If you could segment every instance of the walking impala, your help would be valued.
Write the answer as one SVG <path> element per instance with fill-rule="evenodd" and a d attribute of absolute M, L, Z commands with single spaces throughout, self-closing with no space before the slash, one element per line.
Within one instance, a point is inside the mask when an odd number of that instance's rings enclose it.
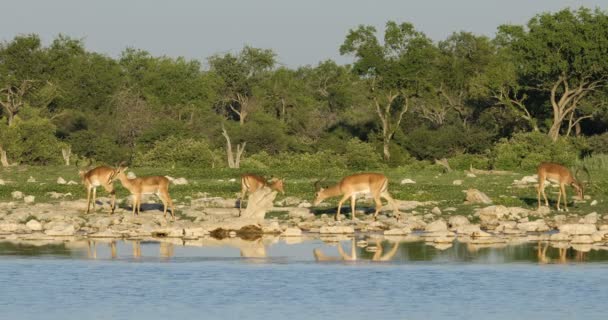
<path fill-rule="evenodd" d="M 270 187 L 273 190 L 280 192 L 284 195 L 284 179 L 271 178 L 269 182 L 264 178 L 260 176 L 252 174 L 245 174 L 241 176 L 241 184 L 242 188 L 241 193 L 239 204 L 239 216 L 242 205 L 242 201 L 245 195 L 249 192 L 250 194 L 263 187 L 266 186 Z"/>
<path fill-rule="evenodd" d="M 544 198 L 546 206 L 549 206 L 545 190 L 545 179 L 556 181 L 559 185 L 559 190 L 557 202 L 557 210 L 561 212 L 560 205 L 561 198 L 563 195 L 565 210 L 568 211 L 567 204 L 567 198 L 565 186 L 570 184 L 575 190 L 579 198 L 584 200 L 583 189 L 583 185 L 575 179 L 574 175 L 572 174 L 570 170 L 563 166 L 555 163 L 549 163 L 543 162 L 538 167 L 537 171 L 539 184 L 537 192 L 538 204 L 539 209 L 541 205 L 541 191 Z"/>
<path fill-rule="evenodd" d="M 83 169 L 79 170 L 79 174 L 87 191 L 87 208 L 86 213 L 88 214 L 90 210 L 91 198 L 92 193 L 93 211 L 97 210 L 95 207 L 96 201 L 96 193 L 97 187 L 102 186 L 111 196 L 111 214 L 113 214 L 115 207 L 115 192 L 112 181 L 110 178 L 114 171 L 114 168 L 104 166 L 100 166 L 93 169 L 87 170 Z"/>
<path fill-rule="evenodd" d="M 172 219 L 175 220 L 174 208 L 173 203 L 168 191 L 169 183 L 170 183 L 169 179 L 163 176 L 153 176 L 141 177 L 130 179 L 127 177 L 125 173 L 128 168 L 121 165 L 116 169 L 115 169 L 109 179 L 109 181 L 119 180 L 124 187 L 129 190 L 133 197 L 133 215 L 141 213 L 141 197 L 145 194 L 154 194 L 158 196 L 163 203 L 164 209 L 164 217 L 166 217 L 168 206 L 171 206 L 171 211 Z"/>
<path fill-rule="evenodd" d="M 342 195 L 342 197 L 338 204 L 337 212 L 335 216 L 335 220 L 340 220 L 340 214 L 342 203 L 351 197 L 351 218 L 355 220 L 355 213 L 356 195 L 371 193 L 374 199 L 376 206 L 376 210 L 373 217 L 376 218 L 382 206 L 381 198 L 385 198 L 393 208 L 395 215 L 399 217 L 399 211 L 395 202 L 388 192 L 388 179 L 385 175 L 377 173 L 362 173 L 352 175 L 345 177 L 337 184 L 331 187 L 323 188 L 319 186 L 320 181 L 315 182 L 315 187 L 317 191 L 315 197 L 313 205 L 317 205 L 327 198 L 336 197 Z"/>

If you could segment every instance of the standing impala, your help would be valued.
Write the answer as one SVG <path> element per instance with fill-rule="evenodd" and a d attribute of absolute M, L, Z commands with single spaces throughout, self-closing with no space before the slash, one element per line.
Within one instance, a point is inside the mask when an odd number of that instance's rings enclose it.
<path fill-rule="evenodd" d="M 102 186 L 111 196 L 111 214 L 113 214 L 115 207 L 115 192 L 112 181 L 110 178 L 114 172 L 114 168 L 104 166 L 100 166 L 93 169 L 87 170 L 79 170 L 79 174 L 87 191 L 87 208 L 86 213 L 88 214 L 90 210 L 91 198 L 91 193 L 92 195 L 93 211 L 95 211 L 96 195 L 97 187 Z"/>
<path fill-rule="evenodd" d="M 557 202 L 557 210 L 561 212 L 560 205 L 561 198 L 563 195 L 565 211 L 568 211 L 567 204 L 567 199 L 565 185 L 571 185 L 575 190 L 579 198 L 583 200 L 583 187 L 581 183 L 577 181 L 569 169 L 561 165 L 554 163 L 549 163 L 543 162 L 538 167 L 537 171 L 539 183 L 537 193 L 538 203 L 538 207 L 540 210 L 541 202 L 541 191 L 544 198 L 546 207 L 549 206 L 545 190 L 545 179 L 556 181 L 559 185 L 559 190 Z"/>
<path fill-rule="evenodd" d="M 145 194 L 154 194 L 158 196 L 163 203 L 164 209 L 164 217 L 166 217 L 168 206 L 171 206 L 171 211 L 172 219 L 175 220 L 174 208 L 173 203 L 168 191 L 169 183 L 170 183 L 169 179 L 163 176 L 155 176 L 141 177 L 130 179 L 127 177 L 125 173 L 128 168 L 121 165 L 112 173 L 108 181 L 119 180 L 124 187 L 129 190 L 133 197 L 133 215 L 141 213 L 141 197 Z"/>
<path fill-rule="evenodd" d="M 273 190 L 280 192 L 284 195 L 284 179 L 271 178 L 270 181 L 266 181 L 266 179 L 260 176 L 252 174 L 243 174 L 241 177 L 241 187 L 242 185 L 241 195 L 239 203 L 239 216 L 242 205 L 242 201 L 247 192 L 252 193 L 261 188 L 265 186 L 269 187 Z"/>
<path fill-rule="evenodd" d="M 399 217 L 399 211 L 395 202 L 388 192 L 388 179 L 385 175 L 377 173 L 363 173 L 352 175 L 345 177 L 337 184 L 331 187 L 323 188 L 319 186 L 320 181 L 315 182 L 315 187 L 317 191 L 315 197 L 313 205 L 317 205 L 325 199 L 342 195 L 342 197 L 338 204 L 337 212 L 335 216 L 335 220 L 340 220 L 340 214 L 342 203 L 351 197 L 351 218 L 355 220 L 355 213 L 356 195 L 371 193 L 374 199 L 376 206 L 376 210 L 373 217 L 376 218 L 382 206 L 381 197 L 386 199 L 393 208 L 395 215 Z"/>

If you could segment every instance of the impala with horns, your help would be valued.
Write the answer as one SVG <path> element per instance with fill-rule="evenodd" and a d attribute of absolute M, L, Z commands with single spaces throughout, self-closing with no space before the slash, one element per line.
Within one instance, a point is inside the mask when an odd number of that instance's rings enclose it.
<path fill-rule="evenodd" d="M 271 189 L 280 192 L 284 195 L 284 179 L 279 179 L 273 177 L 268 181 L 263 177 L 257 175 L 251 174 L 243 174 L 241 177 L 241 184 L 242 188 L 241 193 L 239 204 L 239 216 L 242 205 L 242 201 L 247 193 L 252 193 L 265 186 L 267 186 Z"/>
<path fill-rule="evenodd" d="M 327 198 L 342 196 L 339 202 L 335 218 L 336 220 L 340 220 L 340 213 L 342 204 L 349 198 L 351 199 L 351 218 L 355 220 L 355 208 L 357 195 L 366 194 L 372 194 L 376 206 L 375 208 L 374 219 L 382 208 L 381 198 L 385 198 L 393 208 L 394 213 L 398 218 L 400 213 L 395 202 L 388 192 L 388 179 L 385 175 L 377 173 L 361 173 L 345 177 L 337 184 L 331 187 L 322 188 L 320 185 L 321 180 L 315 182 L 316 195 L 313 204 L 317 205 Z"/>
<path fill-rule="evenodd" d="M 168 207 L 171 206 L 171 211 L 172 219 L 175 220 L 175 214 L 173 202 L 168 192 L 170 181 L 169 179 L 163 176 L 152 176 L 132 178 L 128 178 L 125 173 L 128 168 L 121 163 L 113 172 L 109 179 L 109 181 L 119 180 L 124 187 L 129 190 L 133 198 L 133 215 L 141 213 L 141 201 L 142 195 L 153 194 L 157 195 L 163 203 L 164 211 L 164 217 L 166 217 Z"/>
<path fill-rule="evenodd" d="M 86 213 L 88 214 L 90 210 L 91 200 L 91 196 L 92 194 L 93 211 L 95 211 L 96 197 L 96 193 L 97 187 L 102 186 L 111 196 L 111 210 L 110 214 L 113 214 L 115 207 L 115 190 L 112 182 L 111 177 L 115 169 L 107 166 L 99 166 L 92 169 L 83 169 L 79 170 L 79 174 L 87 191 L 87 208 Z"/>
<path fill-rule="evenodd" d="M 560 201 L 563 196 L 565 209 L 568 212 L 567 204 L 566 185 L 571 185 L 576 191 L 578 196 L 581 200 L 584 199 L 583 186 L 574 176 L 569 169 L 559 164 L 543 162 L 538 166 L 537 171 L 539 184 L 537 189 L 538 207 L 539 209 L 541 206 L 541 192 L 545 200 L 545 204 L 548 208 L 549 205 L 545 191 L 545 180 L 556 181 L 559 185 L 559 189 L 556 207 L 558 211 L 561 211 L 560 206 Z"/>

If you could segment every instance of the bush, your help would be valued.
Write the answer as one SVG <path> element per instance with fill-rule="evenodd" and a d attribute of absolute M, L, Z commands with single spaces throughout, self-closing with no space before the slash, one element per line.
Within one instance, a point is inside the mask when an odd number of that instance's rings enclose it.
<path fill-rule="evenodd" d="M 416 128 L 407 134 L 404 143 L 409 153 L 418 159 L 435 160 L 433 159 L 449 158 L 457 154 L 470 153 L 483 153 L 490 148 L 494 137 L 493 134 L 480 128 L 464 128 L 460 125 L 447 125 L 436 129 L 432 129 L 421 127 Z"/>
<path fill-rule="evenodd" d="M 498 169 L 513 170 L 519 169 L 529 171 L 533 170 L 537 167 L 539 163 L 548 161 L 562 164 L 566 166 L 572 166 L 579 157 L 580 153 L 579 144 L 575 140 L 568 138 L 562 138 L 554 142 L 545 134 L 539 132 L 517 133 L 510 139 L 502 139 L 495 145 L 494 152 L 493 166 Z"/>
<path fill-rule="evenodd" d="M 346 150 L 343 156 L 347 167 L 350 170 L 357 170 L 355 171 L 377 169 L 383 167 L 382 160 L 380 155 L 371 144 L 363 142 L 357 138 L 353 138 L 346 143 Z"/>
<path fill-rule="evenodd" d="M 72 133 L 66 142 L 71 145 L 73 153 L 82 157 L 96 160 L 105 163 L 114 164 L 129 159 L 129 151 L 126 147 L 122 147 L 113 139 L 107 135 L 103 134 L 98 134 L 92 131 L 87 130 L 83 130 Z"/>
<path fill-rule="evenodd" d="M 608 133 L 603 133 L 605 134 L 591 136 L 587 139 L 591 153 L 596 154 L 608 154 Z"/>
<path fill-rule="evenodd" d="M 62 163 L 60 143 L 55 136 L 55 126 L 47 119 L 39 118 L 35 118 L 24 120 L 16 118 L 12 126 L 3 125 L 0 129 L 0 141 L 7 154 L 9 161 L 33 165 L 41 165 L 58 164 Z"/>
<path fill-rule="evenodd" d="M 265 152 L 260 152 L 245 158 L 241 163 L 241 167 L 245 169 L 266 169 L 275 170 L 279 167 L 281 171 L 295 171 L 305 174 L 303 175 L 317 174 L 320 172 L 325 172 L 336 169 L 343 170 L 347 167 L 344 159 L 328 151 L 313 153 L 282 153 L 275 155 L 270 155 Z"/>
<path fill-rule="evenodd" d="M 448 162 L 451 168 L 455 170 L 468 170 L 472 164 L 472 166 L 477 169 L 483 169 L 485 170 L 490 169 L 490 159 L 487 157 L 482 155 L 468 154 L 459 154 L 448 159 Z"/>
<path fill-rule="evenodd" d="M 160 166 L 165 167 L 169 166 L 173 167 L 177 166 L 181 167 L 200 166 L 215 167 L 220 163 L 219 158 L 209 146 L 207 142 L 202 140 L 197 140 L 189 138 L 183 139 L 172 136 L 164 140 L 155 142 L 153 147 L 145 153 L 137 153 L 134 160 L 134 164 L 140 166 Z"/>

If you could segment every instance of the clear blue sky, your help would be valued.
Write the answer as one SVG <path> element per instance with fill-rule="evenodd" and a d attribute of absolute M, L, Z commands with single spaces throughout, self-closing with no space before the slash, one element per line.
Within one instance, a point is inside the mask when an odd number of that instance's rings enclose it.
<path fill-rule="evenodd" d="M 581 6 L 608 10 L 608 0 L 424 0 L 420 1 L 394 0 L 227 0 L 220 1 L 188 0 L 161 1 L 157 0 L 0 0 L 0 41 L 9 41 L 17 34 L 36 33 L 47 43 L 60 33 L 84 39 L 87 49 L 117 57 L 127 46 L 147 50 L 154 55 L 181 56 L 205 61 L 212 54 L 238 51 L 245 45 L 273 49 L 278 55 L 279 63 L 291 67 L 308 64 L 315 65 L 324 59 L 333 59 L 340 63 L 349 63 L 351 58 L 339 56 L 338 49 L 349 30 L 360 24 L 375 25 L 382 32 L 386 21 L 410 22 L 434 40 L 443 40 L 453 32 L 465 30 L 493 37 L 497 26 L 508 23 L 524 24 L 537 13 L 558 10 L 566 7 L 577 8 Z"/>

